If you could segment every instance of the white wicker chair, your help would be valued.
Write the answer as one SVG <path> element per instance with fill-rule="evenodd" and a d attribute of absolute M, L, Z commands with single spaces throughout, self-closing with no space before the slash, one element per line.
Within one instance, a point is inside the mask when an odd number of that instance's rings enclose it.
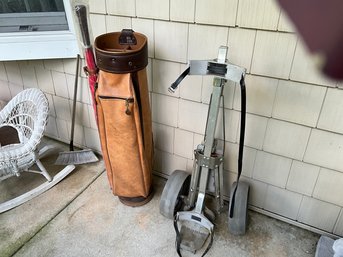
<path fill-rule="evenodd" d="M 52 146 L 47 146 L 38 151 L 38 146 L 41 141 L 46 124 L 49 110 L 48 101 L 43 92 L 35 88 L 31 88 L 23 91 L 16 95 L 0 112 L 0 128 L 5 127 L 11 127 L 15 129 L 18 135 L 19 143 L 14 143 L 2 146 L 0 146 L 0 181 L 12 176 L 19 176 L 21 172 L 25 171 L 42 174 L 48 181 L 26 193 L 8 201 L 0 204 L 0 213 L 15 207 L 31 199 L 52 187 L 60 181 L 76 167 L 70 164 L 52 178 L 47 171 L 39 159 L 42 155 L 52 148 Z M 29 170 L 35 164 L 38 166 L 39 170 Z"/>

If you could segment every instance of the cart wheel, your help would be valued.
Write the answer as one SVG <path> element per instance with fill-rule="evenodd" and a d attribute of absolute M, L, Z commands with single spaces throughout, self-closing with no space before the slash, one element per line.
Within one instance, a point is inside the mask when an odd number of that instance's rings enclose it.
<path fill-rule="evenodd" d="M 236 192 L 234 210 L 233 216 L 232 218 L 228 217 L 229 232 L 234 235 L 244 235 L 247 227 L 248 209 L 249 186 L 249 184 L 240 181 Z M 231 208 L 232 198 L 234 190 L 237 184 L 234 182 L 231 189 L 230 198 L 229 211 Z"/>
<path fill-rule="evenodd" d="M 183 206 L 184 202 L 183 201 L 184 197 L 188 195 L 191 175 L 185 171 L 179 170 L 175 170 L 169 177 L 165 186 L 162 193 L 160 203 L 160 213 L 167 218 L 173 219 L 176 212 L 180 211 Z"/>

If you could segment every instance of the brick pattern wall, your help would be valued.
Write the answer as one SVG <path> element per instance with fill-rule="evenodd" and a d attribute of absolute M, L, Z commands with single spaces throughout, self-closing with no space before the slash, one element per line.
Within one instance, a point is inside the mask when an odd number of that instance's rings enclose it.
<path fill-rule="evenodd" d="M 342 84 L 323 77 L 316 71 L 307 51 L 286 16 L 273 0 L 127 0 L 90 0 L 92 32 L 94 36 L 124 28 L 131 28 L 149 36 L 149 57 L 148 76 L 153 119 L 155 147 L 155 171 L 168 175 L 175 169 L 192 170 L 193 149 L 202 140 L 211 90 L 212 78 L 196 76 L 186 78 L 176 93 L 172 95 L 167 92 L 168 87 L 186 67 L 188 59 L 210 59 L 216 57 L 219 45 L 229 45 L 229 61 L 247 68 L 247 122 L 243 178 L 251 184 L 251 205 L 290 219 L 339 235 L 343 236 L 343 97 Z M 17 93 L 27 87 L 39 87 L 47 94 L 50 104 L 50 117 L 46 134 L 62 141 L 67 141 L 69 137 L 72 93 L 75 74 L 75 59 L 0 62 L 0 100 L 9 100 Z M 226 140 L 226 144 L 225 179 L 229 186 L 236 178 L 239 133 L 240 98 L 239 86 L 229 82 L 225 89 Z M 86 78 L 82 75 L 77 107 L 76 143 L 96 149 L 100 149 Z M 222 131 L 218 129 L 218 137 L 222 139 Z"/>

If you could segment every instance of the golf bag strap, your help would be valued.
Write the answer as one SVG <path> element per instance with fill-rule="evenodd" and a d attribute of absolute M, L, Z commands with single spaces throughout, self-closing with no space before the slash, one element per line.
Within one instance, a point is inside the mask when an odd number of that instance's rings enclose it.
<path fill-rule="evenodd" d="M 242 172 L 243 156 L 244 141 L 245 135 L 246 112 L 246 90 L 244 77 L 242 76 L 241 81 L 240 79 L 241 97 L 241 114 L 240 135 L 239 151 L 238 162 L 238 171 L 236 183 L 236 187 L 235 187 L 231 201 L 231 207 L 229 211 L 229 215 L 231 219 L 232 218 L 234 213 L 235 199 L 239 180 Z"/>
<path fill-rule="evenodd" d="M 86 66 L 83 67 L 84 73 L 87 75 L 85 76 L 94 75 L 98 74 L 99 69 L 95 68 L 97 69 L 90 69 Z"/>
<path fill-rule="evenodd" d="M 143 34 L 127 30 L 123 30 L 122 32 L 116 32 L 104 34 L 101 35 L 96 38 L 94 43 L 97 63 L 99 69 L 107 72 L 121 74 L 126 73 L 130 73 L 138 71 L 144 69 L 148 64 L 148 55 L 147 38 Z M 122 42 L 125 37 L 127 43 Z"/>
<path fill-rule="evenodd" d="M 178 221 L 177 216 L 178 215 L 175 215 L 174 220 L 174 227 L 176 234 L 176 250 L 178 254 L 179 257 L 182 257 L 181 250 L 181 237 L 180 232 L 178 228 L 177 221 Z M 210 249 L 212 247 L 214 234 L 213 231 L 210 231 L 210 241 L 207 247 L 201 256 L 202 257 L 204 257 Z"/>

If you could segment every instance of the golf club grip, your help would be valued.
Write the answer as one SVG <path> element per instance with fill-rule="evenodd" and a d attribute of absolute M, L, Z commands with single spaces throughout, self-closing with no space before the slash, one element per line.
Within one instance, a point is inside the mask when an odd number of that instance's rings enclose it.
<path fill-rule="evenodd" d="M 87 7 L 84 5 L 76 5 L 75 8 L 76 15 L 77 15 L 80 26 L 80 29 L 82 37 L 83 43 L 86 46 L 84 47 L 89 47 L 90 45 L 90 38 L 88 26 L 87 15 Z"/>

